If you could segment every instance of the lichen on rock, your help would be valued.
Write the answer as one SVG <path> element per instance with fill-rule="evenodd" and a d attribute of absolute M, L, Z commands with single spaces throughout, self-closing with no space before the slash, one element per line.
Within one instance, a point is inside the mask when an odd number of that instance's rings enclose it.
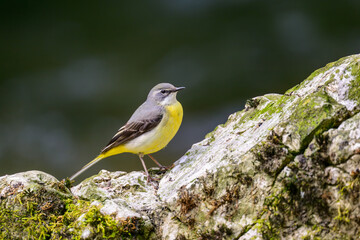
<path fill-rule="evenodd" d="M 0 230 L 3 238 L 78 239 L 272 239 L 354 239 L 360 236 L 360 73 L 360 55 L 353 55 L 341 59 L 314 72 L 304 81 L 283 94 L 269 94 L 248 100 L 244 110 L 232 114 L 226 123 L 220 125 L 202 141 L 193 145 L 191 149 L 174 164 L 174 168 L 165 173 L 154 169 L 150 172 L 160 181 L 148 183 L 143 172 L 113 172 L 103 171 L 73 187 L 71 191 L 61 182 L 47 174 L 39 172 L 26 172 L 0 178 Z"/>

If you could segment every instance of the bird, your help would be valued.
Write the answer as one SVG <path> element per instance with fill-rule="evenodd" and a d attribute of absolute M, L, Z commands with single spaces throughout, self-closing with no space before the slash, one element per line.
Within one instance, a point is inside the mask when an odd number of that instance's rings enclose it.
<path fill-rule="evenodd" d="M 73 180 L 78 176 L 96 163 L 105 158 L 122 153 L 130 153 L 137 154 L 143 166 L 148 182 L 154 179 L 150 177 L 143 158 L 146 154 L 161 168 L 167 168 L 160 164 L 155 158 L 150 155 L 164 148 L 172 139 L 176 134 L 182 122 L 183 116 L 183 107 L 176 97 L 178 92 L 186 87 L 176 87 L 169 83 L 159 83 L 151 89 L 145 102 L 137 108 L 125 125 L 121 127 L 111 139 L 107 145 L 103 148 L 98 156 L 83 167 L 69 178 Z"/>

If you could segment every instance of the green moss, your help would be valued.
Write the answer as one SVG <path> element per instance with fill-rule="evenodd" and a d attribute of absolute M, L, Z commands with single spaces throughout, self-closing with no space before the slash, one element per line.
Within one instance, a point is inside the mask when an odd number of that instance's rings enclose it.
<path fill-rule="evenodd" d="M 351 67 L 351 75 L 354 76 L 355 79 L 351 81 L 348 96 L 349 99 L 352 100 L 359 102 L 360 102 L 360 96 L 359 92 L 360 86 L 360 63 L 358 62 Z"/>
<path fill-rule="evenodd" d="M 317 212 L 318 200 L 313 195 L 308 197 L 307 195 L 301 196 L 300 190 L 304 183 L 294 175 L 290 177 L 286 177 L 282 182 L 281 188 L 273 188 L 273 192 L 265 198 L 262 210 L 254 221 L 256 224 L 257 229 L 262 235 L 264 239 L 279 239 L 286 231 L 290 227 L 288 222 L 302 222 L 307 220 L 303 217 L 304 209 L 310 208 Z"/>
<path fill-rule="evenodd" d="M 216 127 L 213 131 L 207 134 L 206 134 L 205 138 L 209 139 L 209 143 L 213 142 L 215 139 L 214 135 L 219 127 L 225 127 L 223 126 L 227 123 L 223 124 L 221 124 Z"/>
<path fill-rule="evenodd" d="M 341 208 L 339 205 L 338 210 L 338 215 L 333 219 L 338 222 L 337 226 L 345 223 L 345 224 L 350 222 L 349 215 L 350 215 L 349 213 L 349 209 L 345 208 Z M 335 228 L 336 230 L 336 227 Z"/>
<path fill-rule="evenodd" d="M 273 224 L 271 224 L 271 222 L 266 219 L 259 219 L 254 222 L 256 223 L 255 227 L 262 235 L 264 239 L 280 239 L 280 233 L 279 229 L 273 226 Z"/>
<path fill-rule="evenodd" d="M 133 218 L 127 218 L 116 222 L 113 217 L 107 215 L 103 215 L 100 211 L 101 206 L 91 205 L 89 201 L 69 198 L 63 198 L 44 189 L 38 189 L 33 191 L 28 190 L 23 191 L 18 194 L 12 194 L 0 203 L 0 239 L 80 239 L 84 229 L 89 228 L 91 232 L 91 239 L 128 239 L 132 239 L 134 235 L 140 233 L 143 226 L 141 219 Z"/>
<path fill-rule="evenodd" d="M 82 195 L 85 196 L 86 196 L 86 200 L 99 201 L 101 202 L 106 200 L 107 198 L 107 197 L 103 191 L 99 190 L 99 189 L 96 184 L 93 180 L 94 176 L 95 177 L 97 176 L 95 175 L 83 181 L 82 185 L 86 185 L 86 189 L 85 187 L 86 193 Z"/>
<path fill-rule="evenodd" d="M 286 91 L 284 95 L 288 95 L 286 96 L 293 94 L 291 93 L 299 89 L 300 84 L 297 84 L 297 85 L 290 89 Z"/>
<path fill-rule="evenodd" d="M 206 134 L 205 138 L 208 139 L 208 144 L 212 143 L 215 139 L 215 135 L 214 137 L 215 132 L 218 127 L 216 127 L 215 130 L 207 134 Z"/>
<path fill-rule="evenodd" d="M 312 226 L 311 231 L 307 231 L 309 232 L 304 236 L 301 237 L 301 239 L 306 240 L 320 240 L 323 238 L 319 237 L 319 236 L 321 232 L 322 230 L 323 232 L 323 227 L 321 226 L 319 226 L 315 224 L 316 225 Z"/>
<path fill-rule="evenodd" d="M 299 135 L 300 145 L 300 150 L 307 146 L 313 138 L 314 136 L 319 134 L 323 132 L 336 125 L 336 120 L 340 116 L 336 116 L 335 112 L 341 113 L 341 108 L 345 108 L 337 104 L 330 98 L 326 95 L 320 91 L 313 95 L 307 97 L 301 100 L 298 104 L 296 109 L 289 120 L 291 122 L 294 124 L 295 128 L 292 135 Z M 342 114 L 346 114 L 345 112 Z"/>
<path fill-rule="evenodd" d="M 327 65 L 324 67 L 316 70 L 312 73 L 311 74 L 307 79 L 300 84 L 300 87 L 306 84 L 308 84 L 308 81 L 310 81 L 314 79 L 315 77 L 329 69 L 328 65 L 330 64 Z M 332 64 L 334 63 L 329 63 Z"/>
<path fill-rule="evenodd" d="M 300 88 L 305 85 L 309 83 L 308 82 L 313 80 L 314 78 L 320 74 L 325 72 L 330 69 L 334 67 L 339 66 L 349 59 L 349 57 L 345 57 L 340 59 L 339 60 L 334 62 L 328 63 L 325 67 L 318 69 L 311 74 L 307 79 L 300 84 Z M 338 73 L 338 70 L 335 72 Z"/>
<path fill-rule="evenodd" d="M 270 94 L 262 97 L 258 97 L 253 99 L 248 100 L 245 110 L 235 113 L 236 123 L 234 126 L 235 131 L 239 126 L 248 121 L 251 120 L 255 121 L 260 119 L 264 119 L 271 118 L 272 114 L 276 112 L 281 112 L 281 108 L 278 107 L 282 105 L 281 104 L 287 102 L 290 96 L 286 96 L 277 94 Z M 226 127 L 230 123 L 234 121 L 232 117 L 224 124 L 218 125 L 213 131 L 209 133 L 204 137 L 209 140 L 209 144 L 210 143 L 215 140 L 214 134 L 219 127 Z"/>
<path fill-rule="evenodd" d="M 234 131 L 236 129 L 243 124 L 251 120 L 252 121 L 266 120 L 271 118 L 274 113 L 277 113 L 282 111 L 282 104 L 289 100 L 291 97 L 283 95 L 274 94 L 270 94 L 268 95 L 264 95 L 266 96 L 256 98 L 258 104 L 256 108 L 248 108 L 238 113 L 241 114 L 241 118 L 237 120 L 237 122 L 234 127 Z"/>
<path fill-rule="evenodd" d="M 350 216 L 355 213 L 353 213 L 353 209 L 350 209 L 342 204 L 342 202 L 349 202 L 351 207 L 355 206 L 358 202 L 360 189 L 360 171 L 356 170 L 351 173 L 353 179 L 349 181 L 342 179 L 338 180 L 337 188 L 340 194 L 336 202 L 339 202 L 337 210 L 337 215 L 333 219 L 335 223 L 333 230 L 336 231 L 340 231 L 347 225 L 351 222 L 350 218 L 354 219 L 354 216 Z"/>
<path fill-rule="evenodd" d="M 290 184 L 285 184 L 283 188 L 276 191 L 270 194 L 264 201 L 264 206 L 262 210 L 254 221 L 256 225 L 257 230 L 261 233 L 264 239 L 281 239 L 281 233 L 285 227 L 287 223 L 287 219 L 291 219 L 293 217 L 298 217 L 298 213 L 294 203 L 294 197 L 297 193 L 294 193 L 294 183 L 288 183 Z"/>

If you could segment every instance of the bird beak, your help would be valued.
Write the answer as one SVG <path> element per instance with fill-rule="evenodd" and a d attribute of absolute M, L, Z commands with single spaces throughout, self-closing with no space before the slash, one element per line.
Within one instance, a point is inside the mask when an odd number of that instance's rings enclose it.
<path fill-rule="evenodd" d="M 180 90 L 185 89 L 185 87 L 178 87 L 174 89 L 173 92 L 178 92 Z"/>

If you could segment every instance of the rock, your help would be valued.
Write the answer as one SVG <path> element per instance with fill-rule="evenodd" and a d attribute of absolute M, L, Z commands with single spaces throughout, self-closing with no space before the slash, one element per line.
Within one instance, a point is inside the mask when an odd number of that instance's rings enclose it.
<path fill-rule="evenodd" d="M 47 227 L 43 226 L 58 216 L 62 215 L 65 210 L 65 200 L 71 198 L 71 193 L 64 185 L 59 183 L 53 176 L 39 171 L 30 171 L 11 175 L 7 175 L 0 178 L 0 239 L 29 239 L 33 232 L 36 232 L 36 236 L 40 236 L 44 237 L 49 235 L 49 231 L 43 230 Z"/>
<path fill-rule="evenodd" d="M 116 239 L 125 238 L 149 239 L 153 227 L 146 215 L 141 215 L 134 211 L 129 207 L 127 202 L 118 200 L 102 199 L 92 192 L 89 196 L 92 196 L 91 200 L 85 200 L 79 199 L 66 188 L 64 184 L 53 177 L 45 173 L 37 171 L 31 171 L 7 176 L 0 177 L 0 207 L 1 211 L 0 216 L 0 239 Z M 115 178 L 120 174 L 118 172 L 110 175 Z M 87 187 L 87 181 L 84 181 L 83 189 Z M 109 173 L 104 170 L 104 174 Z"/>
<path fill-rule="evenodd" d="M 307 79 L 284 94 L 269 94 L 248 100 L 244 110 L 231 115 L 226 123 L 219 126 L 202 141 L 196 144 L 181 158 L 175 163 L 175 167 L 166 173 L 153 169 L 151 173 L 162 180 L 156 183 L 147 183 L 145 176 L 142 172 L 113 172 L 103 171 L 68 190 L 63 184 L 45 173 L 35 172 L 21 173 L 0 178 L 1 210 L 0 221 L 2 233 L 3 238 L 22 238 L 27 237 L 55 239 L 59 238 L 104 239 L 244 239 L 354 239 L 360 234 L 360 76 L 360 55 L 353 55 L 329 64 L 310 75 Z M 26 228 L 19 228 L 20 224 L 25 224 Z M 14 230 L 17 235 L 11 235 Z"/>
<path fill-rule="evenodd" d="M 330 134 L 342 123 L 353 126 L 352 130 L 342 125 L 338 128 L 343 130 L 336 136 L 345 136 L 340 147 L 337 141 L 328 146 L 321 146 L 317 154 L 324 154 L 323 150 L 336 152 L 332 154 L 335 159 L 337 155 L 344 156 L 340 162 L 346 161 L 353 151 L 357 150 L 358 135 L 355 129 L 357 120 L 355 114 L 359 111 L 360 93 L 359 54 L 339 60 L 317 71 L 302 83 L 288 91 L 283 95 L 272 94 L 252 99 L 243 111 L 231 115 L 228 121 L 211 133 L 201 142 L 195 145 L 176 163 L 174 168 L 162 178 L 158 192 L 160 199 L 166 203 L 170 209 L 189 229 L 187 235 L 201 237 L 206 236 L 213 231 L 214 235 L 228 234 L 228 238 L 239 238 L 251 230 L 251 236 L 257 232 L 269 236 L 288 238 L 295 234 L 295 229 L 284 231 L 286 222 L 290 227 L 306 225 L 305 218 L 284 220 L 290 212 L 285 211 L 295 203 L 303 206 L 298 214 L 311 215 L 310 206 L 304 206 L 302 199 L 307 196 L 298 182 L 294 183 L 289 180 L 300 178 L 293 171 L 294 160 L 309 161 L 303 153 L 309 146 L 312 140 L 327 134 L 326 130 L 334 128 Z M 316 162 L 311 165 L 306 173 L 311 173 L 311 181 L 326 169 Z M 323 179 L 312 191 L 320 193 L 324 183 Z M 277 212 L 279 203 L 286 205 L 284 212 Z M 291 191 L 301 195 L 296 203 Z M 285 192 L 289 196 L 284 203 L 279 201 L 283 199 Z M 318 226 L 314 223 L 308 229 Z M 342 145 L 343 151 L 337 152 Z M 336 216 L 326 215 L 327 218 Z M 225 227 L 228 231 L 220 230 Z M 303 237 L 307 231 L 303 230 Z M 320 195 L 318 200 L 322 201 Z M 280 218 L 282 222 L 277 223 Z"/>

